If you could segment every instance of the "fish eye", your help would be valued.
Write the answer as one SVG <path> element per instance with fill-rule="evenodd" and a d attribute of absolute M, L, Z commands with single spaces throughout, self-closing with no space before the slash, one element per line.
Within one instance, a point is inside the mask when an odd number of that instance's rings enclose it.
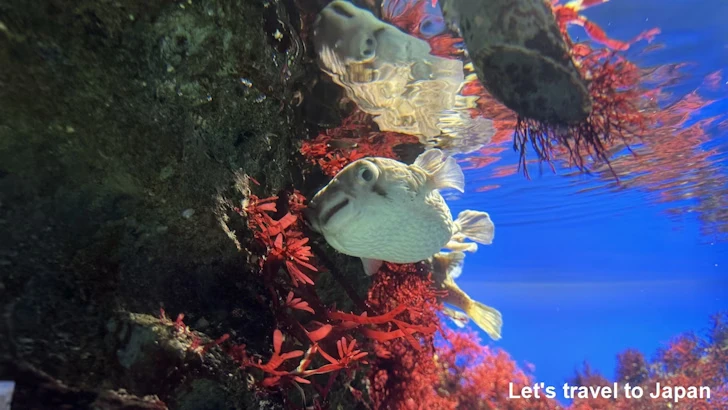
<path fill-rule="evenodd" d="M 380 176 L 380 171 L 377 165 L 370 161 L 363 159 L 356 161 L 356 164 L 351 164 L 351 173 L 352 182 L 354 182 L 367 187 L 377 181 Z"/>
<path fill-rule="evenodd" d="M 374 177 L 374 173 L 370 168 L 370 167 L 365 166 L 359 169 L 359 178 L 362 180 L 366 182 L 370 182 L 372 181 Z"/>
<path fill-rule="evenodd" d="M 367 37 L 361 46 L 361 56 L 366 59 L 374 57 L 376 48 L 376 44 L 375 40 L 371 37 Z"/>
<path fill-rule="evenodd" d="M 368 182 L 372 180 L 373 176 L 373 173 L 367 168 L 365 168 L 361 171 L 360 176 L 363 180 Z"/>

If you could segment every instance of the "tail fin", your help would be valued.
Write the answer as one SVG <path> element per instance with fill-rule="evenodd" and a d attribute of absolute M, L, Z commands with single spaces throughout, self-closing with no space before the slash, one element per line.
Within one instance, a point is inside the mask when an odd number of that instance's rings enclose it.
<path fill-rule="evenodd" d="M 418 156 L 414 164 L 428 172 L 430 174 L 432 187 L 439 190 L 449 188 L 455 189 L 462 193 L 464 190 L 464 184 L 465 184 L 463 171 L 454 158 L 450 157 L 445 158 L 445 154 L 440 149 L 429 149 Z"/>
<path fill-rule="evenodd" d="M 471 319 L 494 340 L 501 339 L 502 319 L 501 313 L 498 310 L 471 299 L 471 302 L 468 306 L 466 312 Z"/>
<path fill-rule="evenodd" d="M 494 224 L 491 220 L 488 213 L 479 211 L 465 210 L 460 213 L 455 221 L 456 229 L 456 234 L 461 233 L 466 237 L 476 242 L 487 245 L 491 244 L 494 238 L 494 234 L 495 228 Z"/>

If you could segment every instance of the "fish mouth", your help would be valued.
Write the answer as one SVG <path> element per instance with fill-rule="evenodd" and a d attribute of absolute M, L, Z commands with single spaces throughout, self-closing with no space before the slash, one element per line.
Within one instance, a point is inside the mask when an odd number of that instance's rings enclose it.
<path fill-rule="evenodd" d="M 320 232 L 320 229 L 318 227 L 316 216 L 317 213 L 315 208 L 309 203 L 308 207 L 303 210 L 304 219 L 308 224 L 311 229 L 316 232 Z"/>
<path fill-rule="evenodd" d="M 344 208 L 349 205 L 350 202 L 348 198 L 346 198 L 335 205 L 325 212 L 322 216 L 320 220 L 321 224 L 324 225 L 337 213 Z"/>
<path fill-rule="evenodd" d="M 304 212 L 304 216 L 312 229 L 320 234 L 324 228 L 337 213 L 352 203 L 354 197 L 347 191 L 345 186 L 340 183 L 337 179 L 333 179 L 327 186 L 323 188 L 312 198 Z"/>

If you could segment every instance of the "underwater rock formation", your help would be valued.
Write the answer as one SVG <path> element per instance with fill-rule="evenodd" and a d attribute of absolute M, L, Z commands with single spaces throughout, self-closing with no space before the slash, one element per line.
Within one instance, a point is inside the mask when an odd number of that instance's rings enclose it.
<path fill-rule="evenodd" d="M 471 58 L 479 79 L 488 91 L 506 106 L 523 117 L 531 118 L 549 124 L 570 124 L 585 120 L 592 110 L 590 95 L 585 81 L 571 59 L 568 46 L 561 34 L 558 25 L 549 5 L 544 0 L 490 1 L 456 0 L 440 0 L 439 4 L 448 23 L 461 34 Z"/>
<path fill-rule="evenodd" d="M 14 403 L 18 408 L 230 409 L 302 407 L 365 408 L 371 403 L 403 408 L 417 402 L 436 408 L 456 408 L 486 401 L 479 385 L 465 385 L 470 396 L 458 393 L 456 381 L 474 373 L 457 367 L 466 348 L 440 349 L 434 343 L 443 290 L 426 264 L 390 265 L 371 278 L 362 278 L 358 261 L 335 252 L 301 223 L 300 214 L 308 195 L 345 164 L 364 155 L 414 158 L 423 148 L 407 135 L 375 130 L 352 114 L 337 131 L 307 130 L 299 110 L 319 116 L 307 123 L 336 122 L 339 112 L 308 80 L 319 73 L 303 43 L 309 42 L 315 13 L 289 1 L 248 2 L 239 0 L 97 2 L 46 0 L 34 8 L 19 0 L 7 0 L 0 7 L 0 139 L 0 379 L 17 381 Z M 515 366 L 501 357 L 489 357 L 469 381 L 504 380 Z M 440 148 L 458 150 L 490 140 L 489 127 L 481 139 L 439 139 Z M 323 137 L 305 141 L 300 152 L 321 169 L 302 171 L 297 140 L 316 134 Z M 437 127 L 444 134 L 463 125 L 445 111 Z M 239 174 L 249 175 L 259 198 L 235 185 Z M 416 54 L 436 66 L 444 46 L 429 55 Z M 506 364 L 502 373 L 493 374 L 489 363 Z M 329 138 L 343 130 L 347 141 Z M 473 92 L 461 101 L 480 99 Z"/>
<path fill-rule="evenodd" d="M 239 252 L 222 231 L 214 215 L 215 196 L 232 185 L 232 170 L 243 169 L 273 192 L 300 178 L 292 135 L 301 135 L 292 106 L 295 80 L 302 75 L 300 41 L 296 39 L 297 10 L 275 2 L 267 5 L 244 1 L 154 2 L 45 1 L 31 8 L 26 1 L 7 0 L 0 5 L 0 159 L 0 298 L 3 318 L 0 324 L 0 380 L 17 379 L 17 408 L 51 408 L 68 402 L 45 395 L 26 369 L 35 368 L 57 381 L 75 408 L 89 408 L 94 399 L 75 402 L 82 394 L 106 396 L 119 389 L 140 397 L 151 394 L 176 409 L 227 408 L 275 407 L 275 401 L 256 400 L 244 379 L 229 376 L 238 366 L 229 360 L 199 359 L 166 348 L 172 341 L 151 318 L 133 315 L 155 313 L 163 305 L 169 312 L 186 312 L 189 325 L 216 338 L 234 327 L 231 339 L 255 349 L 269 347 L 270 314 L 257 300 L 260 284 L 248 279 L 248 254 Z M 164 351 L 153 359 L 143 345 Z"/>

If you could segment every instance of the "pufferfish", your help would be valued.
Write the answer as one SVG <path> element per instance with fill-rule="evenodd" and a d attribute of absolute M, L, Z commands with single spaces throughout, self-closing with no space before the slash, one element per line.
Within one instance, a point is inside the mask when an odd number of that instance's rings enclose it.
<path fill-rule="evenodd" d="M 478 246 L 474 243 L 464 243 L 465 238 L 483 244 L 492 244 L 495 227 L 487 212 L 463 210 L 454 221 L 450 210 L 439 191 L 448 188 L 464 192 L 464 174 L 454 158 L 445 156 L 440 149 L 431 149 L 420 154 L 411 166 L 393 159 L 377 157 L 366 157 L 353 162 L 344 168 L 323 188 L 311 200 L 306 211 L 306 218 L 314 231 L 321 233 L 329 244 L 339 252 L 361 258 L 366 275 L 372 275 L 378 271 L 383 261 L 394 263 L 414 263 L 428 259 L 444 248 L 459 251 L 465 250 L 474 251 Z"/>
<path fill-rule="evenodd" d="M 447 291 L 447 295 L 441 301 L 462 310 L 458 311 L 443 305 L 443 313 L 452 319 L 458 326 L 463 327 L 470 317 L 475 324 L 488 334 L 495 341 L 501 338 L 502 316 L 498 310 L 474 300 L 455 283 L 455 279 L 459 277 L 462 271 L 465 254 L 461 252 L 439 252 L 429 259 L 432 266 L 433 279 L 439 288 Z"/>

